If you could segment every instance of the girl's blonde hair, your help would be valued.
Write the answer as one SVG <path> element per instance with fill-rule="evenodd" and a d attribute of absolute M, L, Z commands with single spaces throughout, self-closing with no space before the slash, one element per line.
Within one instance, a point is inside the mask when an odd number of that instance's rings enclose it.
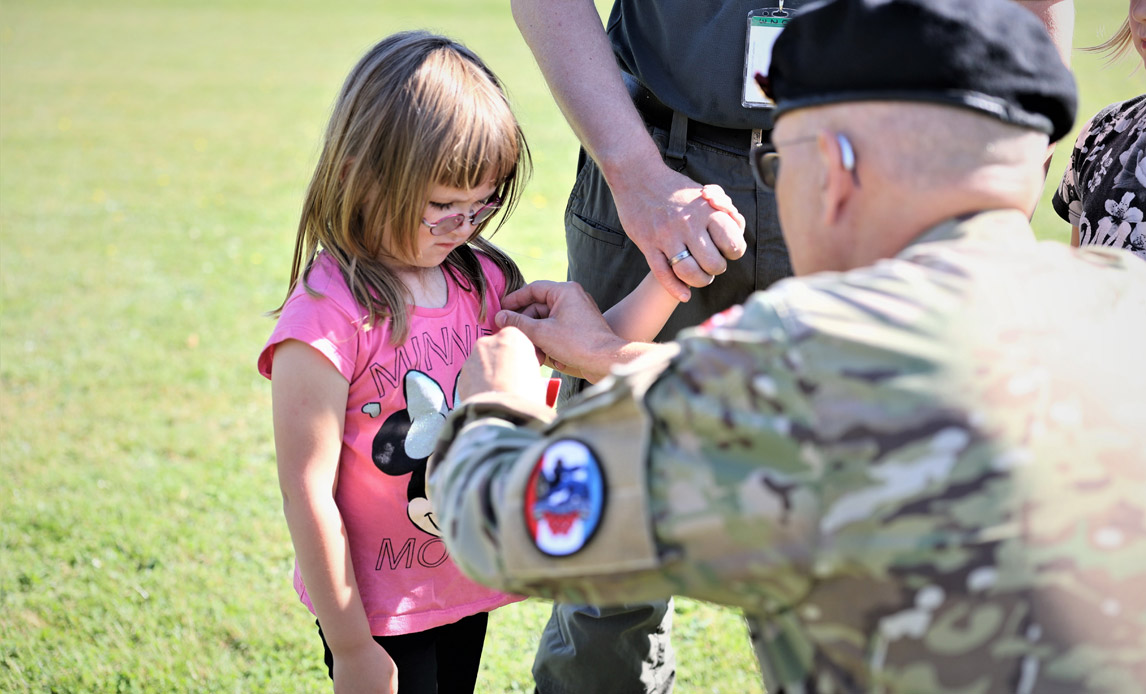
<path fill-rule="evenodd" d="M 1108 63 L 1113 63 L 1130 49 L 1132 41 L 1132 34 L 1129 16 L 1128 16 L 1111 38 L 1104 42 L 1095 46 L 1084 47 L 1082 50 L 1097 53 L 1104 53 L 1108 54 Z"/>
<path fill-rule="evenodd" d="M 327 251 L 337 263 L 356 300 L 369 311 L 369 324 L 390 318 L 392 344 L 405 340 L 408 330 L 407 303 L 411 296 L 401 280 L 385 266 L 384 237 L 391 247 L 413 256 L 429 189 L 435 184 L 469 190 L 492 180 L 503 203 L 496 214 L 498 229 L 518 202 L 531 163 L 528 148 L 499 80 L 473 52 L 453 40 L 423 32 L 404 32 L 387 37 L 367 52 L 349 74 L 335 103 L 319 160 L 307 191 L 298 228 L 287 299 L 300 281 L 313 296 L 319 294 L 306 283 L 319 249 Z M 444 269 L 468 290 L 477 292 L 484 320 L 488 288 L 474 249 L 489 256 L 506 276 L 507 292 L 523 285 L 522 274 L 509 257 L 477 234 L 490 223 L 487 219 L 468 242 L 448 254 Z M 272 313 L 280 314 L 286 300 Z"/>

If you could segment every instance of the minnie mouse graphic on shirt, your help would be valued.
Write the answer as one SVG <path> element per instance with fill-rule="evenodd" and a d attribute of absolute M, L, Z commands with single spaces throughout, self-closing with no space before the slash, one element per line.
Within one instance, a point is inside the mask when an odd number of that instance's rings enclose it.
<path fill-rule="evenodd" d="M 407 372 L 402 382 L 407 408 L 394 413 L 387 418 L 373 439 L 372 458 L 375 465 L 384 474 L 396 477 L 409 474 L 407 516 L 418 529 L 439 538 L 441 533 L 434 519 L 434 513 L 425 491 L 425 475 L 428 461 L 450 410 L 445 394 L 440 385 L 422 371 L 412 370 Z M 452 401 L 457 402 L 456 381 Z"/>

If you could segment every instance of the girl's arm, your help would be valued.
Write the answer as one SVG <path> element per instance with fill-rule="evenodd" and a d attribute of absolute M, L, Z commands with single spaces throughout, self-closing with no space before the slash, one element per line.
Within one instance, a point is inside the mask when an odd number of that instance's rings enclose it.
<path fill-rule="evenodd" d="M 617 304 L 604 313 L 604 317 L 612 331 L 626 340 L 633 342 L 651 342 L 661 330 L 679 303 L 650 272 L 643 280 L 640 285 Z"/>
<path fill-rule="evenodd" d="M 337 694 L 353 692 L 394 692 L 397 687 L 397 670 L 391 658 L 373 639 L 355 579 L 345 527 L 334 498 L 349 384 L 327 359 L 315 349 L 297 340 L 287 340 L 275 347 L 272 383 L 273 415 L 279 479 L 285 515 L 304 582 L 335 662 L 334 689 Z"/>
<path fill-rule="evenodd" d="M 657 291 L 658 283 L 651 272 L 635 290 L 604 314 L 611 329 L 619 336 L 633 342 L 651 342 L 663 328 L 680 301 L 661 285 L 661 291 Z M 730 198 L 719 185 L 706 185 L 701 188 L 701 196 L 713 210 L 726 213 L 742 232 L 745 226 L 745 220 L 736 209 Z"/>

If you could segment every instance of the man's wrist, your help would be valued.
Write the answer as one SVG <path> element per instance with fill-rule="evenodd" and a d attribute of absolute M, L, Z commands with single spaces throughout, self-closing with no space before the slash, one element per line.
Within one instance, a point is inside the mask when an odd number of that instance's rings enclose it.
<path fill-rule="evenodd" d="M 632 342 L 617 336 L 613 335 L 594 348 L 583 370 L 586 380 L 595 383 L 607 376 L 614 367 L 626 364 L 640 357 L 646 353 L 658 347 L 655 343 Z"/>
<path fill-rule="evenodd" d="M 660 152 L 650 136 L 643 129 L 639 134 L 622 140 L 618 145 L 600 150 L 595 158 L 605 180 L 614 195 L 631 187 L 635 183 L 645 179 L 653 172 L 664 165 Z"/>

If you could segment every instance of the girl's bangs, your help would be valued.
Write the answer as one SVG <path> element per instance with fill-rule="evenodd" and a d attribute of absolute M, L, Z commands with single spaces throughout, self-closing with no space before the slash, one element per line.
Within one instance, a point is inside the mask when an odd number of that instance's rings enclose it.
<path fill-rule="evenodd" d="M 505 102 L 498 99 L 495 103 L 477 96 L 468 108 L 459 110 L 451 120 L 444 141 L 456 143 L 444 155 L 439 170 L 438 183 L 459 189 L 473 189 L 492 179 L 499 187 L 517 168 L 522 148 L 518 126 Z"/>

